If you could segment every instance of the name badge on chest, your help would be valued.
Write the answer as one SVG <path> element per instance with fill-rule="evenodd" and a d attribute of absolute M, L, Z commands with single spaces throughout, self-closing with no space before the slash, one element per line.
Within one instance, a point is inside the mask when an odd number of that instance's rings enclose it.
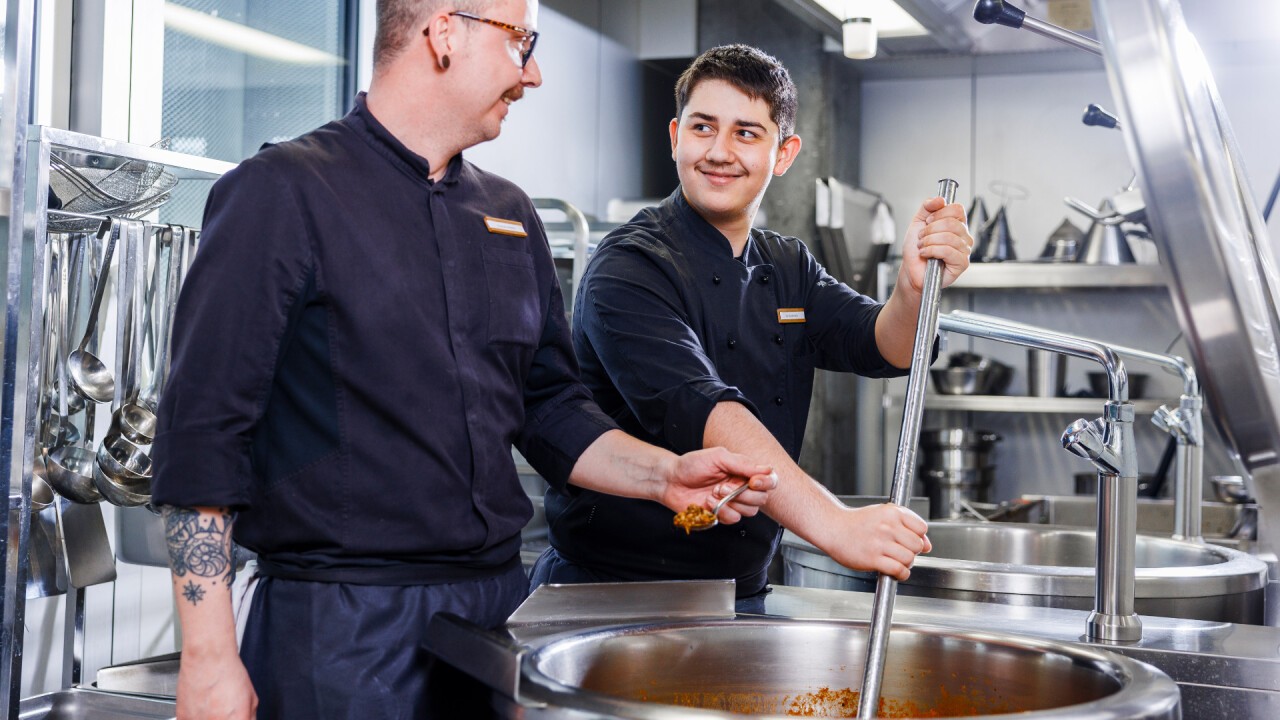
<path fill-rule="evenodd" d="M 518 221 L 485 216 L 483 219 L 489 232 L 495 234 L 499 234 L 517 237 L 527 237 L 527 233 L 522 223 Z"/>
<path fill-rule="evenodd" d="M 778 308 L 777 313 L 779 323 L 785 324 L 798 323 L 805 323 L 806 321 L 804 308 Z"/>

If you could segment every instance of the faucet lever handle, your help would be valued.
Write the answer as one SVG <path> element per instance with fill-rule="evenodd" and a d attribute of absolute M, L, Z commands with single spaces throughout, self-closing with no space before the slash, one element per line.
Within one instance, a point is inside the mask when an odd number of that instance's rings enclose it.
<path fill-rule="evenodd" d="M 1112 473 L 1120 472 L 1119 467 L 1122 463 L 1112 449 L 1107 447 L 1107 428 L 1105 422 L 1101 417 L 1092 421 L 1081 419 L 1074 421 L 1064 432 L 1061 439 L 1063 448 L 1077 456 L 1089 460 L 1101 471 Z"/>
<path fill-rule="evenodd" d="M 1179 424 L 1178 410 L 1170 410 L 1169 406 L 1161 405 L 1153 414 L 1151 422 L 1165 432 L 1170 433 L 1174 433 Z"/>
<path fill-rule="evenodd" d="M 1061 442 L 1064 449 L 1082 458 L 1093 460 L 1100 456 L 1103 443 L 1101 435 L 1093 422 L 1083 419 L 1077 419 L 1068 426 L 1061 438 Z"/>

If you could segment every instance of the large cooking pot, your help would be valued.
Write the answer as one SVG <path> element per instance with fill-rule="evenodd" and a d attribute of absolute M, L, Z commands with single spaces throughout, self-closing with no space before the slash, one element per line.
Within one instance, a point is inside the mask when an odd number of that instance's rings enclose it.
<path fill-rule="evenodd" d="M 919 442 L 920 460 L 917 474 L 930 501 L 930 518 L 959 518 L 963 516 L 963 503 L 968 502 L 987 502 L 989 489 L 995 473 L 995 467 L 991 462 L 991 456 L 1001 436 L 988 431 L 963 428 L 942 428 L 922 431 Z"/>
<path fill-rule="evenodd" d="M 920 467 L 926 469 L 952 471 L 983 469 L 991 467 L 990 457 L 996 443 L 1002 438 L 997 434 L 989 431 L 955 427 L 925 430 L 921 432 L 919 441 Z"/>
<path fill-rule="evenodd" d="M 756 716 L 773 717 L 856 717 L 857 697 L 865 654 L 866 623 L 772 619 L 639 624 L 586 630 L 557 636 L 522 657 L 517 696 L 498 699 L 500 713 L 509 718 L 629 718 L 660 719 Z M 1154 719 L 1179 717 L 1179 692 L 1168 676 L 1145 664 L 1103 651 L 1028 638 L 918 626 L 895 626 L 889 641 L 881 717 L 982 717 L 1021 712 L 1020 718 Z"/>
<path fill-rule="evenodd" d="M 1086 610 L 1093 606 L 1096 538 L 1093 530 L 1051 525 L 1024 526 L 989 523 L 947 521 L 930 523 L 931 554 L 918 556 L 909 579 L 897 588 L 904 595 Z M 1267 572 L 1266 564 L 1251 555 L 1225 548 L 1139 535 L 1136 544 L 1136 610 L 1138 614 L 1251 624 L 1262 624 Z M 806 587 L 874 591 L 875 574 L 851 571 L 797 536 L 787 532 L 783 539 L 784 584 Z"/>

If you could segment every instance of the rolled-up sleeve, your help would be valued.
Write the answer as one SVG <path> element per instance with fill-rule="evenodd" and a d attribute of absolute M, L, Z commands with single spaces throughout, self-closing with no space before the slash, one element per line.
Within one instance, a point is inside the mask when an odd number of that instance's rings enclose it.
<path fill-rule="evenodd" d="M 597 256 L 580 292 L 585 294 L 577 304 L 575 321 L 597 354 L 606 374 L 644 430 L 679 454 L 703 448 L 706 421 L 717 402 L 737 401 L 755 412 L 754 406 L 738 388 L 723 381 L 680 305 L 679 292 L 667 268 L 635 248 L 617 245 Z"/>
<path fill-rule="evenodd" d="M 250 449 L 254 427 L 264 412 L 290 310 L 309 277 L 313 263 L 302 225 L 302 214 L 290 186 L 256 160 L 248 160 L 214 185 L 206 205 L 200 249 L 188 273 L 178 302 L 173 331 L 171 371 L 159 410 L 159 430 L 153 448 L 154 471 L 153 502 L 183 507 L 222 506 L 244 509 L 251 504 L 252 467 Z"/>
<path fill-rule="evenodd" d="M 851 372 L 871 378 L 891 378 L 906 375 L 909 370 L 895 367 L 882 356 L 875 339 L 875 324 L 884 305 L 867 296 L 861 294 L 830 276 L 812 255 L 805 253 L 811 279 L 807 285 L 811 288 L 806 305 L 806 313 L 810 320 L 807 324 L 807 332 L 818 351 L 817 367 L 827 370 Z M 931 359 L 936 359 L 939 349 L 938 342 L 935 338 Z"/>

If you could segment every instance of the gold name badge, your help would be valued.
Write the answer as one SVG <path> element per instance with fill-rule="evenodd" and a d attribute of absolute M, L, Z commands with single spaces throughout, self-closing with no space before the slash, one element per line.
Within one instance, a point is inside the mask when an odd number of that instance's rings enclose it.
<path fill-rule="evenodd" d="M 490 233 L 506 235 L 518 237 L 527 237 L 527 233 L 522 223 L 518 221 L 485 216 L 484 221 L 487 228 Z"/>
<path fill-rule="evenodd" d="M 806 323 L 805 312 L 803 308 L 778 308 L 777 313 L 779 323 L 787 324 L 794 323 Z"/>

